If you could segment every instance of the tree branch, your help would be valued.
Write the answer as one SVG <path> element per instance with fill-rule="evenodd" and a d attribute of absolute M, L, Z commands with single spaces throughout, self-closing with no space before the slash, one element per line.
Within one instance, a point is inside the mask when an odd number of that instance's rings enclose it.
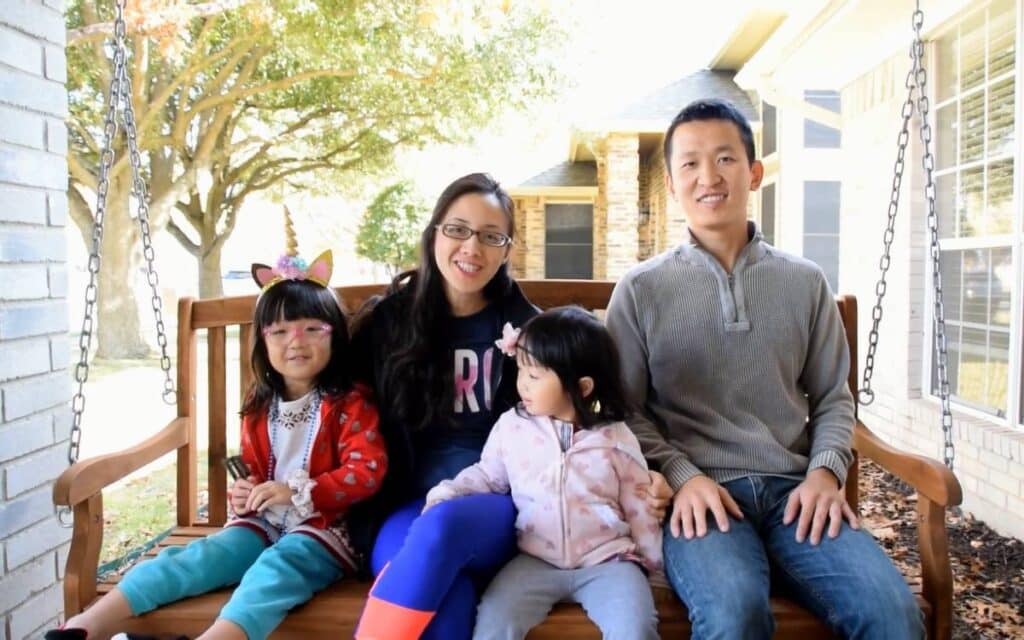
<path fill-rule="evenodd" d="M 198 258 L 200 255 L 200 246 L 192 241 L 178 225 L 172 217 L 166 227 L 171 236 L 178 240 L 182 247 L 194 257 Z"/>
<path fill-rule="evenodd" d="M 66 36 L 67 46 L 71 46 L 79 43 L 104 39 L 113 32 L 113 22 L 98 22 L 76 29 L 68 30 Z M 217 0 L 189 6 L 193 13 L 192 18 L 197 18 L 220 14 L 254 2 L 256 0 Z M 178 6 L 166 9 L 162 12 L 158 11 L 155 18 L 151 15 L 150 20 L 155 27 L 170 20 L 172 13 Z M 162 14 L 168 16 L 163 20 L 159 20 Z M 145 31 L 140 32 L 145 35 Z"/>

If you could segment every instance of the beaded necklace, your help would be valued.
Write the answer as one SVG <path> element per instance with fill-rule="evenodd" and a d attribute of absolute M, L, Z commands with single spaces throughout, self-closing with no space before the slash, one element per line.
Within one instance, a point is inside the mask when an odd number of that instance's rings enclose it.
<path fill-rule="evenodd" d="M 311 452 L 316 422 L 319 417 L 321 402 L 321 395 L 319 390 L 315 389 L 309 405 L 307 405 L 306 436 L 301 469 L 307 469 L 309 458 Z M 269 423 L 270 448 L 269 479 L 273 480 L 275 476 L 277 457 L 276 452 L 277 434 L 280 427 L 280 397 L 275 396 L 270 408 Z"/>

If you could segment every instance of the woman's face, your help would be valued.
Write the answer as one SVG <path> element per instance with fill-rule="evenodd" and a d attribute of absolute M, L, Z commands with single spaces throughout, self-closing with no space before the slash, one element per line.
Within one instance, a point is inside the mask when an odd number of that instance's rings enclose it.
<path fill-rule="evenodd" d="M 454 316 L 468 315 L 482 309 L 486 302 L 483 295 L 483 290 L 506 260 L 510 252 L 510 243 L 500 247 L 494 244 L 510 234 L 510 222 L 494 194 L 468 193 L 456 199 L 441 220 L 435 232 L 434 245 L 434 257 L 444 281 L 444 289 Z M 468 238 L 460 239 L 449 236 L 465 234 L 467 228 L 472 231 Z"/>

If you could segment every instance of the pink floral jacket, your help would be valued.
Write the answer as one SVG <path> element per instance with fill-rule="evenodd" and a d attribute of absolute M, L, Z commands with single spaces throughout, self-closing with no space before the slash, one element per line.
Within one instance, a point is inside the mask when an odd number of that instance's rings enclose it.
<path fill-rule="evenodd" d="M 622 421 L 573 433 L 573 425 L 549 418 L 528 415 L 521 405 L 504 413 L 495 424 L 483 449 L 481 460 L 458 474 L 454 479 L 441 482 L 427 494 L 427 508 L 458 496 L 487 493 L 510 493 L 518 510 L 516 525 L 519 549 L 563 569 L 592 566 L 616 557 L 636 560 L 650 571 L 661 573 L 661 526 L 647 511 L 644 498 L 636 495 L 637 486 L 647 486 L 651 481 L 636 437 Z"/>

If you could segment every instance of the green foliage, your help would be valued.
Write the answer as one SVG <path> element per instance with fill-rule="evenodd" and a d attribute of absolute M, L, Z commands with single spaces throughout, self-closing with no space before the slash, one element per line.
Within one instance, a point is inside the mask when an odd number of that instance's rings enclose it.
<path fill-rule="evenodd" d="M 410 183 L 400 182 L 386 188 L 379 193 L 365 211 L 356 236 L 356 254 L 386 267 L 391 277 L 403 269 L 413 266 L 417 259 L 418 245 L 423 226 L 429 216 L 429 211 Z"/>

